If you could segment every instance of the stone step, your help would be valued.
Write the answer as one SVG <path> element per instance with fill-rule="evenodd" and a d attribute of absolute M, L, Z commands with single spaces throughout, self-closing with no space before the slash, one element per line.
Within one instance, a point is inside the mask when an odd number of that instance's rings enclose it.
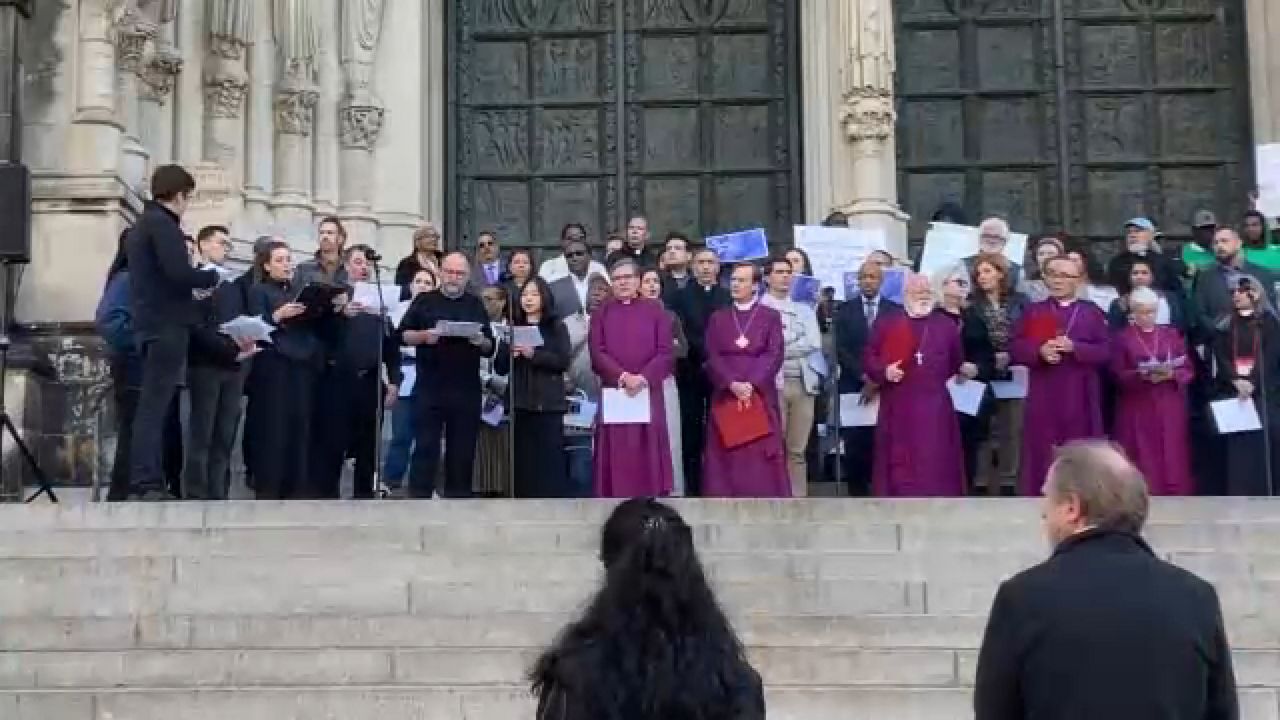
<path fill-rule="evenodd" d="M 568 523 L 598 527 L 616 503 L 608 500 L 479 500 L 471 501 L 305 502 L 144 503 L 95 504 L 76 506 L 0 506 L 0 527 L 13 530 L 132 528 L 196 529 L 225 527 L 336 526 L 412 526 L 440 523 L 486 527 L 519 523 Z M 691 524 L 802 523 L 903 523 L 913 525 L 936 525 L 940 523 L 991 523 L 1039 526 L 1039 500 L 991 498 L 920 500 L 885 500 L 838 498 L 814 498 L 781 502 L 764 500 L 671 500 Z M 1201 523 L 1280 522 L 1280 499 L 1256 498 L 1158 498 L 1153 501 L 1151 519 L 1154 524 Z"/>
<path fill-rule="evenodd" d="M 331 527 L 305 526 L 129 529 L 125 528 L 0 531 L 0 558 L 227 555 L 232 556 L 270 557 L 342 554 L 371 556 L 388 552 L 421 552 L 462 556 L 540 553 L 594 557 L 598 549 L 599 528 L 583 523 L 443 524 L 370 526 L 338 525 Z M 695 539 L 701 553 L 808 552 L 981 552 L 1043 559 L 1048 548 L 1035 525 L 985 521 L 940 523 L 936 525 L 873 523 L 759 523 L 695 526 Z M 1215 551 L 1254 555 L 1280 554 L 1280 521 L 1272 522 L 1151 525 L 1145 536 L 1162 553 Z"/>
<path fill-rule="evenodd" d="M 301 650 L 262 650 L 258 649 L 11 652 L 0 655 L 0 690 L 66 690 L 85 689 L 286 687 L 299 686 L 456 686 L 521 685 L 541 649 L 536 648 L 324 648 Z M 978 652 L 974 650 L 901 648 L 749 647 L 750 660 L 770 687 L 971 687 L 974 682 Z M 1280 688 L 1280 651 L 1235 651 L 1234 657 L 1237 682 L 1242 687 Z"/>
<path fill-rule="evenodd" d="M 320 687 L 307 688 L 187 690 L 64 692 L 0 692 L 0 716 L 8 720 L 181 720 L 312 720 L 324 718 L 395 720 L 509 720 L 533 716 L 534 702 L 525 686 L 422 688 Z M 807 687 L 803 688 L 770 688 L 766 694 L 769 720 L 955 720 L 972 717 L 971 691 L 964 688 L 904 688 Z M 1243 720 L 1280 720 L 1280 702 L 1274 689 L 1241 691 L 1241 716 Z"/>

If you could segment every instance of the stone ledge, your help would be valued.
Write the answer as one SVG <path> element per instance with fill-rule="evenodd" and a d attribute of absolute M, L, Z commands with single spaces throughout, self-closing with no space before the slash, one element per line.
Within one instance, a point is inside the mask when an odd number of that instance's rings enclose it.
<path fill-rule="evenodd" d="M 32 202 L 33 214 L 58 214 L 72 212 L 96 212 L 121 211 L 131 223 L 142 210 L 142 198 L 126 184 L 120 176 L 113 174 L 92 174 L 43 171 L 33 172 L 32 185 Z"/>

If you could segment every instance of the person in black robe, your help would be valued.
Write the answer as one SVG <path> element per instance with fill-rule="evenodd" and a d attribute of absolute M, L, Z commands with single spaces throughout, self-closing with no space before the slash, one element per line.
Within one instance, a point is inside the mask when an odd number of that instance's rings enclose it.
<path fill-rule="evenodd" d="M 417 434 L 410 473 L 409 496 L 416 498 L 429 498 L 433 495 L 436 473 L 441 456 L 442 432 L 445 438 L 445 476 L 443 494 L 447 497 L 470 497 L 479 429 L 482 392 L 480 377 L 480 358 L 492 352 L 494 343 L 488 315 L 480 298 L 467 292 L 471 269 L 467 259 L 462 253 L 450 253 L 441 263 L 441 288 L 416 297 L 402 320 L 397 336 L 403 344 L 417 347 L 415 391 Z M 477 329 L 469 338 L 441 334 L 440 323 L 473 323 Z"/>
<path fill-rule="evenodd" d="M 1275 495 L 1280 485 L 1280 402 L 1280 326 L 1261 283 L 1251 276 L 1240 276 L 1231 290 L 1234 312 L 1218 324 L 1212 346 L 1216 369 L 1215 380 L 1218 399 L 1236 398 L 1253 402 L 1264 429 L 1224 435 L 1225 492 L 1230 495 L 1259 496 Z"/>
<path fill-rule="evenodd" d="M 720 262 L 713 250 L 702 248 L 695 252 L 693 261 L 694 281 L 672 295 L 671 309 L 682 324 L 688 345 L 686 357 L 676 362 L 676 377 L 681 409 L 681 426 L 685 487 L 685 495 L 696 498 L 701 494 L 702 458 L 711 392 L 711 388 L 704 368 L 706 361 L 706 329 L 708 320 L 715 311 L 729 306 L 731 301 L 728 290 L 719 284 Z"/>

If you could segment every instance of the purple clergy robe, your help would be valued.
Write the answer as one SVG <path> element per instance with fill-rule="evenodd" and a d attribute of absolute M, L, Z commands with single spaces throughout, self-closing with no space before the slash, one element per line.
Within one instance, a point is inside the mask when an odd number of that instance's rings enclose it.
<path fill-rule="evenodd" d="M 596 430 L 593 468 L 595 493 L 599 497 L 652 497 L 669 495 L 673 485 L 673 467 L 666 423 L 663 381 L 673 369 L 671 321 L 661 303 L 645 299 L 636 299 L 628 302 L 608 301 L 590 317 L 589 346 L 593 368 L 604 388 L 617 388 L 623 372 L 642 375 L 648 381 L 652 420 L 646 425 L 606 425 L 598 418 Z"/>
<path fill-rule="evenodd" d="M 1118 394 L 1113 432 L 1115 438 L 1145 477 L 1153 495 L 1191 495 L 1195 491 L 1190 469 L 1188 411 L 1186 389 L 1195 374 L 1181 334 L 1172 326 L 1157 326 L 1147 333 L 1132 325 L 1114 335 L 1110 369 L 1117 380 Z M 1175 369 L 1171 380 L 1153 384 L 1140 369 L 1141 363 L 1155 361 L 1164 362 L 1183 357 L 1183 364 Z"/>
<path fill-rule="evenodd" d="M 876 323 L 862 360 L 869 380 L 880 387 L 880 404 L 876 426 L 872 479 L 874 494 L 879 497 L 950 497 L 963 495 L 965 488 L 964 460 L 957 416 L 946 384 L 964 362 L 960 332 L 955 322 L 939 310 L 921 318 L 911 318 L 905 315 Z M 888 383 L 886 372 L 893 359 L 888 357 L 887 342 L 895 326 L 908 323 L 915 339 L 915 350 L 900 366 L 906 373 L 899 383 Z"/>
<path fill-rule="evenodd" d="M 1030 384 L 1024 410 L 1023 444 L 1019 482 L 1020 491 L 1027 496 L 1040 495 L 1055 448 L 1074 440 L 1105 437 L 1102 415 L 1100 373 L 1110 358 L 1110 340 L 1106 317 L 1093 302 L 1074 300 L 1065 306 L 1053 298 L 1028 306 L 1014 331 L 1010 347 L 1011 363 L 1028 366 Z M 1060 332 L 1064 332 L 1074 343 L 1074 352 L 1065 354 L 1057 365 L 1048 364 L 1039 354 L 1043 343 L 1027 334 L 1035 319 L 1047 313 L 1052 315 Z"/>
<path fill-rule="evenodd" d="M 733 307 L 716 310 L 709 319 L 706 332 L 707 375 L 712 389 L 710 401 L 712 406 L 733 395 L 728 387 L 734 382 L 750 382 L 754 388 L 753 401 L 764 401 L 769 421 L 770 435 L 729 450 L 723 446 L 714 414 L 709 414 L 703 461 L 702 491 L 705 497 L 791 497 L 791 487 L 786 468 L 781 435 L 777 380 L 783 361 L 784 346 L 781 317 L 778 312 L 757 302 L 750 311 L 742 312 Z M 737 347 L 740 326 L 748 340 L 747 348 Z"/>

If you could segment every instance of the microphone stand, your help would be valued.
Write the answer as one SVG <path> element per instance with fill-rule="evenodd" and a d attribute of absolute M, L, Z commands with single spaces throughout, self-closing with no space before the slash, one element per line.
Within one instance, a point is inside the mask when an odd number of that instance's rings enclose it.
<path fill-rule="evenodd" d="M 840 403 L 840 387 L 839 382 L 841 371 L 839 360 L 840 356 L 836 301 L 833 296 L 827 312 L 831 345 L 835 353 L 835 362 L 829 373 L 830 377 L 828 381 L 830 385 L 829 394 L 832 405 L 828 413 L 829 432 L 834 432 L 835 451 L 833 461 L 833 469 L 837 495 L 851 494 L 842 473 L 844 437 Z M 830 422 L 834 417 L 834 423 Z"/>
<path fill-rule="evenodd" d="M 373 268 L 374 282 L 378 292 L 379 318 L 379 337 L 375 370 L 375 387 L 377 411 L 375 417 L 374 452 L 374 472 L 371 492 L 374 497 L 378 497 L 382 486 L 383 455 L 382 448 L 383 416 L 385 412 L 385 392 L 382 381 L 384 359 L 384 351 L 387 329 L 388 313 L 382 291 L 382 285 L 380 279 L 380 255 L 373 253 L 369 259 Z"/>
<path fill-rule="evenodd" d="M 1272 444 L 1270 434 L 1267 388 L 1265 332 L 1264 325 L 1269 314 L 1262 308 L 1261 312 L 1257 313 L 1259 321 L 1258 332 L 1259 348 L 1257 361 L 1259 372 L 1259 396 L 1261 408 L 1261 420 L 1263 439 L 1263 448 L 1264 470 L 1266 475 L 1268 496 L 1275 496 L 1275 490 L 1272 472 Z"/>
<path fill-rule="evenodd" d="M 516 497 L 515 487 L 516 447 L 516 411 L 515 406 L 516 384 L 516 371 L 514 349 L 514 310 L 512 306 L 509 310 L 509 322 L 505 332 L 508 358 L 509 362 L 509 371 L 507 375 L 507 409 L 509 414 L 508 425 L 508 495 L 511 499 Z"/>

